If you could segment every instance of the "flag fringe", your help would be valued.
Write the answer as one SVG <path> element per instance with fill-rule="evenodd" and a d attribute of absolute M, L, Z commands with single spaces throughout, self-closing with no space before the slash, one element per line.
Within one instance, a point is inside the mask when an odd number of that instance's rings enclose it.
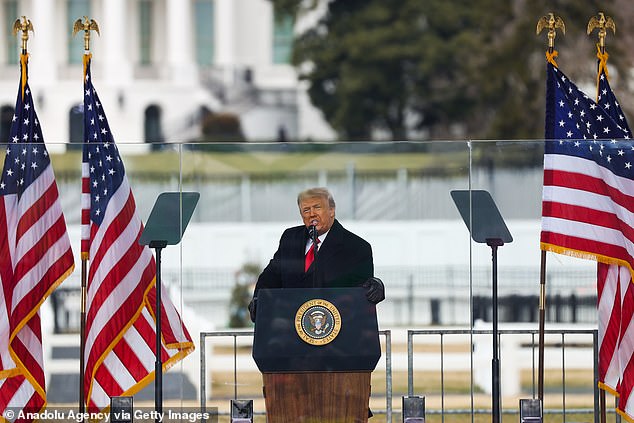
<path fill-rule="evenodd" d="M 542 242 L 540 244 L 540 250 L 547 251 L 582 259 L 591 260 L 610 265 L 617 265 L 627 267 L 634 279 L 634 271 L 630 263 L 624 260 L 612 257 L 569 248 Z"/>
<path fill-rule="evenodd" d="M 617 407 L 616 410 L 616 412 L 620 415 L 627 421 L 631 423 L 634 423 L 634 417 L 631 416 L 627 413 L 621 409 Z"/>
<path fill-rule="evenodd" d="M 603 382 L 598 382 L 598 386 L 600 389 L 605 391 L 616 397 L 620 397 L 620 394 L 613 388 L 607 385 Z"/>
<path fill-rule="evenodd" d="M 193 342 L 177 342 L 168 344 L 165 340 L 161 331 L 161 337 L 162 343 L 166 348 L 171 349 L 194 348 Z M 147 296 L 144 299 L 147 309 L 153 319 L 154 322 L 156 322 L 156 315 L 154 311 L 155 304 L 152 304 Z M 179 315 L 179 323 L 181 327 L 181 334 L 185 334 L 182 329 L 183 325 L 182 317 L 181 319 Z"/>
<path fill-rule="evenodd" d="M 119 395 L 121 396 L 132 396 L 138 393 L 153 381 L 155 376 L 155 370 L 153 370 L 149 373 L 142 379 L 136 383 L 130 388 Z M 163 363 L 162 367 L 163 371 L 167 371 L 185 357 L 194 351 L 193 343 L 187 343 L 192 344 L 191 348 L 181 350 L 176 354 Z M 109 413 L 110 405 L 107 405 L 101 412 L 106 414 Z"/>
<path fill-rule="evenodd" d="M 13 377 L 18 375 L 21 374 L 21 370 L 16 367 L 9 369 L 0 371 L 0 379 L 3 379 Z"/>
<path fill-rule="evenodd" d="M 110 343 L 104 350 L 102 354 L 95 363 L 92 374 L 90 376 L 90 383 L 88 391 L 86 395 L 86 403 L 88 404 L 90 400 L 97 370 L 98 370 L 108 355 L 122 338 L 125 334 L 134 324 L 139 317 L 146 306 L 145 303 L 145 299 L 155 282 L 155 277 L 147 288 L 143 295 L 143 300 L 133 316 L 120 332 L 116 335 Z M 84 384 L 84 381 L 80 382 Z"/>
<path fill-rule="evenodd" d="M 51 293 L 55 289 L 74 271 L 74 264 L 52 284 L 42 298 L 16 327 L 10 334 L 8 347 L 10 355 L 16 365 L 17 372 L 22 375 L 30 382 L 33 387 L 42 398 L 46 400 L 46 391 L 44 386 L 41 386 L 24 364 L 12 347 L 12 342 L 21 330 L 39 310 L 42 304 Z"/>
<path fill-rule="evenodd" d="M 9 345 L 20 331 L 30 320 L 39 310 L 44 301 L 51 295 L 52 291 L 56 289 L 74 270 L 75 266 L 73 262 L 70 268 L 57 279 L 48 289 L 44 294 L 38 303 L 34 305 L 34 306 L 26 316 L 18 323 L 16 327 L 12 332 L 9 339 Z"/>
<path fill-rule="evenodd" d="M 44 401 L 42 407 L 38 410 L 37 411 L 33 410 L 26 410 L 30 413 L 42 414 L 47 407 L 48 405 L 48 401 L 47 403 L 46 397 L 43 397 Z M 25 419 L 16 419 L 12 421 L 8 420 L 4 417 L 4 413 L 0 413 L 0 423 L 14 423 L 18 421 L 25 421 Z"/>
<path fill-rule="evenodd" d="M 154 288 L 156 283 L 156 278 L 155 276 L 144 293 L 141 305 L 127 324 L 117 335 L 104 351 L 95 364 L 93 374 L 91 375 L 89 388 L 86 397 L 86 405 L 89 405 L 96 373 L 103 363 L 106 358 L 126 333 L 140 317 L 143 310 L 147 308 L 150 314 L 155 317 L 151 307 L 148 307 L 149 302 L 148 295 L 152 288 Z M 164 362 L 162 368 L 166 371 L 170 368 L 177 362 L 195 350 L 195 346 L 193 342 L 187 342 L 171 344 L 165 344 L 162 332 L 161 334 L 162 345 L 166 348 L 171 349 L 180 349 L 177 353 Z M 120 395 L 131 395 L 138 392 L 154 379 L 155 370 L 153 370 L 141 380 L 137 382 L 129 389 Z M 182 326 L 182 319 L 178 321 Z M 104 410 L 109 410 L 109 406 Z M 156 353 L 160 354 L 160 351 Z"/>

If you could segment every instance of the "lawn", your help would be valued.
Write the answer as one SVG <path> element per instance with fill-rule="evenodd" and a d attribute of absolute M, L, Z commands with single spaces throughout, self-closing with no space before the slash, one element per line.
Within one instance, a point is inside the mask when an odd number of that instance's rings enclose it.
<path fill-rule="evenodd" d="M 303 151 L 296 152 L 251 150 L 244 147 L 227 151 L 209 153 L 184 150 L 179 158 L 179 151 L 167 151 L 139 154 L 137 146 L 120 146 L 127 173 L 142 176 L 161 178 L 171 177 L 182 169 L 184 177 L 214 177 L 245 175 L 283 175 L 302 172 L 335 171 L 345 172 L 352 166 L 356 171 L 375 172 L 394 171 L 398 169 L 405 169 L 418 172 L 423 171 L 446 174 L 466 171 L 468 160 L 467 152 L 457 153 L 439 153 L 409 152 L 405 153 L 391 152 L 371 152 Z M 51 154 L 51 159 L 56 175 L 80 175 L 81 151 L 70 151 L 62 154 Z"/>

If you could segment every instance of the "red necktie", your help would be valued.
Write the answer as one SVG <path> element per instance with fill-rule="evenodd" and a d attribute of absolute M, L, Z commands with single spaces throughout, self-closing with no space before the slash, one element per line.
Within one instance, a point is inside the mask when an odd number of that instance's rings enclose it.
<path fill-rule="evenodd" d="M 313 243 L 308 251 L 305 256 L 305 272 L 307 272 L 314 260 L 315 254 L 315 243 Z M 318 238 L 317 240 L 317 244 L 319 244 L 320 240 Z"/>

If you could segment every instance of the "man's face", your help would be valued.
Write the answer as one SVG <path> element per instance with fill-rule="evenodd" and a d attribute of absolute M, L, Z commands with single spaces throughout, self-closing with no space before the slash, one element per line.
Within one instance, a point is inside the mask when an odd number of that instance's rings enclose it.
<path fill-rule="evenodd" d="M 320 197 L 313 197 L 300 201 L 299 208 L 302 219 L 306 227 L 313 225 L 316 225 L 317 233 L 320 235 L 328 231 L 334 222 L 335 216 L 335 209 L 330 207 L 327 199 Z"/>

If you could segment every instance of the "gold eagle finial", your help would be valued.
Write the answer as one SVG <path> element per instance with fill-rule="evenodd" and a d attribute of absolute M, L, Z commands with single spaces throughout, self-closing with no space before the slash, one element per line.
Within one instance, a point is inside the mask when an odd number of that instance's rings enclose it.
<path fill-rule="evenodd" d="M 84 30 L 84 50 L 89 52 L 90 48 L 90 31 L 92 30 L 96 31 L 98 35 L 100 35 L 98 23 L 94 19 L 90 19 L 85 15 L 82 22 L 82 19 L 77 19 L 73 26 L 73 37 L 80 31 Z"/>
<path fill-rule="evenodd" d="M 13 29 L 13 35 L 16 36 L 19 31 L 22 31 L 22 37 L 21 35 L 22 45 L 22 53 L 26 53 L 27 49 L 27 43 L 29 38 L 28 31 L 34 32 L 34 29 L 32 23 L 25 15 L 21 17 L 22 20 L 18 19 L 14 22 Z"/>
<path fill-rule="evenodd" d="M 556 29 L 561 29 L 561 31 L 565 36 L 565 26 L 564 22 L 561 17 L 557 16 L 550 12 L 547 16 L 542 16 L 538 21 L 536 30 L 536 34 L 539 35 L 544 28 L 548 28 L 548 35 L 549 45 L 548 43 L 549 50 L 554 50 L 554 40 L 556 36 Z"/>
<path fill-rule="evenodd" d="M 589 20 L 587 28 L 587 34 L 590 35 L 592 31 L 596 28 L 598 28 L 599 45 L 603 52 L 605 48 L 605 40 L 607 33 L 607 29 L 611 29 L 615 35 L 616 30 L 614 21 L 610 16 L 606 17 L 603 12 L 599 12 L 598 16 L 594 16 Z"/>

